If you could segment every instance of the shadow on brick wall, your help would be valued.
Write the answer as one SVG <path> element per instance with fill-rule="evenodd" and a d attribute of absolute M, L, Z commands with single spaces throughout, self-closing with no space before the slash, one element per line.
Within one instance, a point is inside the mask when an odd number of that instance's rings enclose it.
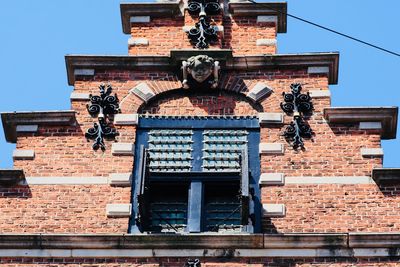
<path fill-rule="evenodd" d="M 29 185 L 18 185 L 16 186 L 10 187 L 0 186 L 0 198 L 20 198 L 24 199 L 33 197 L 32 196 L 32 193 L 30 189 Z"/>
<path fill-rule="evenodd" d="M 275 226 L 271 219 L 272 218 L 263 218 L 262 223 L 262 232 L 266 234 L 275 234 L 279 233 L 277 228 Z"/>
<path fill-rule="evenodd" d="M 400 198 L 400 184 L 379 184 L 378 186 L 380 191 L 385 197 L 392 198 Z"/>

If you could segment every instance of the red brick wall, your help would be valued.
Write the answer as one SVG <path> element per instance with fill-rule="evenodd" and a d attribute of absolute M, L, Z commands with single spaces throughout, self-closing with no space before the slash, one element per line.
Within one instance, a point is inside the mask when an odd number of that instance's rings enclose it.
<path fill-rule="evenodd" d="M 186 35 L 183 30 L 184 22 L 182 18 L 169 18 L 168 20 L 164 19 L 152 19 L 150 23 L 133 23 L 131 29 L 131 34 L 133 38 L 146 38 L 149 42 L 149 46 L 138 45 L 140 46 L 129 46 L 129 55 L 169 55 L 170 49 L 191 48 L 187 40 Z"/>
<path fill-rule="evenodd" d="M 209 16 L 211 20 L 211 25 L 224 27 L 224 32 L 218 32 L 218 40 L 210 45 L 209 49 L 232 49 L 234 55 L 267 54 L 275 54 L 277 50 L 276 45 L 266 46 L 256 46 L 257 39 L 276 39 L 277 31 L 275 22 L 263 23 L 257 23 L 256 17 L 247 18 L 245 17 L 224 17 L 220 15 L 218 16 Z M 171 49 L 189 49 L 194 48 L 182 26 L 193 27 L 198 20 L 198 16 L 191 16 L 186 10 L 184 18 L 151 18 L 150 23 L 131 23 L 131 38 L 145 38 L 149 41 L 149 45 L 130 45 L 128 51 L 129 55 L 169 55 Z"/>
<path fill-rule="evenodd" d="M 173 73 L 164 72 L 156 73 L 132 71 L 97 71 L 94 78 L 78 78 L 75 84 L 75 91 L 98 94 L 98 85 L 102 82 L 111 82 L 114 91 L 119 97 L 122 113 L 145 113 L 169 115 L 254 115 L 261 111 L 268 112 L 282 112 L 279 105 L 282 100 L 282 92 L 289 92 L 290 83 L 301 82 L 304 91 L 329 88 L 326 75 L 308 75 L 305 69 L 278 69 L 260 72 L 224 74 L 221 80 L 221 91 L 216 90 L 211 93 L 180 90 L 180 83 Z M 369 185 L 358 191 L 358 186 L 298 185 L 288 185 L 280 187 L 262 187 L 262 202 L 286 204 L 287 210 L 286 217 L 264 222 L 265 232 L 304 232 L 321 231 L 340 232 L 353 230 L 366 231 L 398 231 L 400 227 L 395 216 L 389 216 L 383 220 L 381 215 L 392 211 L 399 202 L 396 195 L 389 197 L 385 195 L 375 186 Z M 6 190 L 0 199 L 7 214 L 0 219 L 0 225 L 4 225 L 1 232 L 17 232 L 22 230 L 16 225 L 25 225 L 23 232 L 127 232 L 128 219 L 105 218 L 105 204 L 112 203 L 130 203 L 130 189 L 95 185 L 90 186 L 31 186 L 31 196 L 27 198 L 21 197 L 10 197 Z M 261 141 L 271 143 L 279 142 L 286 145 L 285 155 L 261 155 L 261 172 L 283 172 L 287 176 L 359 176 L 370 175 L 372 168 L 381 166 L 382 158 L 361 158 L 360 147 L 380 147 L 380 138 L 377 132 L 358 130 L 356 125 L 328 125 L 323 118 L 323 109 L 330 106 L 329 98 L 313 99 L 315 109 L 314 114 L 308 122 L 315 133 L 313 140 L 305 140 L 305 150 L 293 151 L 281 135 L 286 125 L 291 121 L 290 116 L 286 116 L 284 125 L 261 127 Z M 15 160 L 15 167 L 24 169 L 26 176 L 100 176 L 107 177 L 111 173 L 132 172 L 133 156 L 112 156 L 110 147 L 114 141 L 106 141 L 107 148 L 105 152 L 91 150 L 92 141 L 87 142 L 83 134 L 97 120 L 90 117 L 86 109 L 87 101 L 73 101 L 71 105 L 76 112 L 76 127 L 40 127 L 38 133 L 19 135 L 17 145 L 18 149 L 32 149 L 36 152 L 34 160 Z M 258 82 L 263 82 L 273 89 L 272 94 L 262 101 L 256 104 L 244 96 Z M 140 82 L 146 82 L 154 92 L 161 95 L 147 103 L 128 91 Z M 135 142 L 135 128 L 131 126 L 116 126 L 119 134 L 115 142 Z M 64 195 L 69 195 L 71 199 L 71 208 L 63 208 Z M 97 224 L 88 225 L 93 215 L 83 210 L 95 210 Z M 326 203 L 337 206 L 337 210 L 324 207 Z M 332 203 L 330 196 L 340 199 L 340 203 Z M 332 216 L 343 216 L 343 218 L 332 221 Z M 46 194 L 52 194 L 54 198 L 45 199 Z M 18 212 L 10 208 L 15 206 L 19 207 Z M 77 218 L 84 223 L 76 225 Z M 97 194 L 103 195 L 104 199 L 98 199 Z M 305 218 L 313 222 L 302 223 Z M 237 91 L 241 94 L 233 93 L 228 91 Z M 15 188 L 23 191 L 28 189 Z M 60 208 L 61 212 L 54 214 Z M 311 197 L 314 201 L 309 203 Z"/>
<path fill-rule="evenodd" d="M 128 222 L 128 218 L 107 218 L 105 211 L 106 204 L 113 203 L 130 203 L 130 188 L 114 187 L 107 185 L 29 185 L 10 188 L 0 187 L 0 207 L 1 212 L 0 221 L 0 233 L 118 233 L 122 234 L 127 233 Z"/>
<path fill-rule="evenodd" d="M 173 96 L 152 101 L 139 112 L 145 114 L 180 115 L 257 115 L 257 109 L 260 113 L 262 110 L 261 106 L 254 105 L 246 98 L 240 95 L 233 95 L 225 92 L 221 92 L 218 94 L 208 95 L 204 94 L 188 96 L 182 96 L 182 94 L 176 94 Z"/>
<path fill-rule="evenodd" d="M 266 54 L 275 54 L 277 51 L 277 45 L 267 46 L 257 46 L 256 43 L 257 39 L 276 39 L 277 32 L 276 29 L 276 23 L 257 23 L 257 18 L 255 17 L 247 18 L 249 17 L 232 17 L 234 18 L 224 17 L 224 31 L 223 48 L 229 49 L 233 50 L 234 55 L 243 55 Z"/>
<path fill-rule="evenodd" d="M 262 202 L 271 203 L 286 204 L 286 216 L 282 218 L 277 218 L 265 219 L 263 222 L 263 227 L 267 233 L 290 233 L 294 232 L 309 233 L 320 233 L 361 232 L 388 232 L 399 231 L 400 227 L 400 216 L 398 212 L 398 207 L 400 203 L 399 187 L 386 187 L 380 188 L 373 184 L 346 185 L 328 184 L 313 185 L 305 184 L 288 184 L 284 186 L 273 186 L 263 187 L 262 192 Z"/>

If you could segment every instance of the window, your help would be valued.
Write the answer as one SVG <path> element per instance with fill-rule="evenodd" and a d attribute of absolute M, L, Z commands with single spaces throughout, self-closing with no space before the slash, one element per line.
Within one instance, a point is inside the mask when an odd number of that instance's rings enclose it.
<path fill-rule="evenodd" d="M 257 118 L 227 117 L 222 118 L 198 117 L 193 118 L 181 117 L 174 117 L 142 116 L 139 120 L 135 153 L 135 167 L 133 189 L 133 211 L 134 217 L 130 224 L 130 232 L 226 232 L 252 232 L 259 227 L 260 223 L 253 208 L 257 206 L 258 198 L 259 157 L 258 156 L 259 130 Z"/>

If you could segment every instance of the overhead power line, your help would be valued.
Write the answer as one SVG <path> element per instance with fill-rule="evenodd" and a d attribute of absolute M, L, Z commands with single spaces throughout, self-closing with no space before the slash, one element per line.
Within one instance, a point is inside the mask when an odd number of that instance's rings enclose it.
<path fill-rule="evenodd" d="M 303 22 L 314 26 L 333 33 L 352 40 L 363 44 L 374 48 L 385 52 L 395 56 L 400 57 L 400 54 L 382 47 L 373 44 L 362 40 L 343 33 L 337 31 L 327 27 L 318 24 L 310 21 L 288 13 L 277 9 L 272 8 L 269 6 L 267 8 L 287 16 L 298 20 Z M 262 5 L 266 3 L 260 3 L 256 2 L 253 0 L 247 0 L 253 4 Z"/>

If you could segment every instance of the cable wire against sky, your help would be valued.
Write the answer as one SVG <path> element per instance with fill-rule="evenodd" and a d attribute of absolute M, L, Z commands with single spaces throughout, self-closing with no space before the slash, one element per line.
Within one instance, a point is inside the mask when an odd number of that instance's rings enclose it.
<path fill-rule="evenodd" d="M 322 29 L 333 33 L 352 40 L 363 44 L 374 48 L 385 52 L 395 56 L 400 57 L 400 54 L 384 48 L 370 43 L 362 40 L 343 33 L 337 31 L 318 24 L 305 19 L 303 19 L 299 17 L 280 10 L 275 9 L 268 6 L 268 8 L 272 10 L 295 19 Z M 259 3 L 253 0 L 247 0 L 253 4 L 262 5 L 265 3 Z"/>

